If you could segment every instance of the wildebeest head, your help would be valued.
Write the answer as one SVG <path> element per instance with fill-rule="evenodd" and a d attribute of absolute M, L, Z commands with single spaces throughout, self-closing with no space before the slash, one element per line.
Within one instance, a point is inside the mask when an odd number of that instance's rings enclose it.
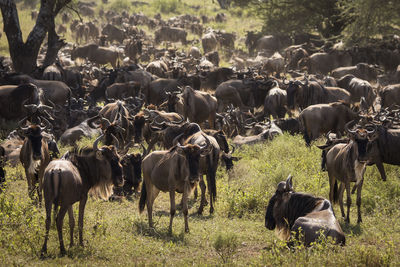
<path fill-rule="evenodd" d="M 204 137 L 206 141 L 206 144 L 202 145 L 203 146 L 188 144 L 184 146 L 183 146 L 178 143 L 177 146 L 180 150 L 181 149 L 188 163 L 189 171 L 189 180 L 192 184 L 199 181 L 199 167 L 200 157 L 203 156 L 207 155 L 211 152 L 212 148 L 212 146 L 209 141 L 208 138 Z"/>
<path fill-rule="evenodd" d="M 223 152 L 221 155 L 221 159 L 222 159 L 225 165 L 227 171 L 231 170 L 233 167 L 234 166 L 233 161 L 237 161 L 241 158 L 233 156 L 234 150 L 235 152 L 235 148 L 236 147 L 232 146 L 232 151 L 231 151 L 227 153 Z"/>
<path fill-rule="evenodd" d="M 42 139 L 43 137 L 42 132 L 44 132 L 47 128 L 51 126 L 51 124 L 45 119 L 43 119 L 47 125 L 43 127 L 41 126 L 36 124 L 32 124 L 27 127 L 22 127 L 22 123 L 27 119 L 23 119 L 19 124 L 21 129 L 23 133 L 27 138 L 30 143 L 32 150 L 32 155 L 34 160 L 40 160 L 42 157 Z"/>
<path fill-rule="evenodd" d="M 143 129 L 146 122 L 146 119 L 143 113 L 139 113 L 135 115 L 133 119 L 133 123 L 134 131 L 133 129 L 134 135 L 134 141 L 135 143 L 139 143 L 142 141 L 143 137 Z"/>
<path fill-rule="evenodd" d="M 299 96 L 303 86 L 307 86 L 308 82 L 308 80 L 307 79 L 305 83 L 302 83 L 301 81 L 295 80 L 297 81 L 290 81 L 286 90 L 287 92 L 287 103 L 289 108 L 293 109 L 295 106 L 295 102 L 297 102 L 296 100 Z"/>
<path fill-rule="evenodd" d="M 356 129 L 351 129 L 351 125 L 354 125 L 354 121 L 349 121 L 345 126 L 346 131 L 356 146 L 357 152 L 357 160 L 360 162 L 368 162 L 370 157 L 369 153 L 367 153 L 368 144 L 378 138 L 379 134 L 376 130 L 377 130 L 377 126 L 373 124 L 368 124 L 363 127 L 359 125 L 356 126 Z"/>
<path fill-rule="evenodd" d="M 290 193 L 293 193 L 292 181 L 292 177 L 293 176 L 289 175 L 286 181 L 282 181 L 278 184 L 277 189 L 275 193 L 269 201 L 267 208 L 265 219 L 265 225 L 267 229 L 272 230 L 276 228 L 277 222 L 277 218 L 281 216 L 285 209 L 284 206 L 287 202 L 290 197 Z"/>
<path fill-rule="evenodd" d="M 138 192 L 139 187 L 141 180 L 142 182 L 141 169 L 141 163 L 144 155 L 139 153 L 131 153 L 133 154 L 128 154 L 123 157 L 121 163 L 122 163 L 125 183 L 124 188 L 124 192 L 127 185 L 130 188 L 126 190 L 130 192 L 133 185 L 133 187 L 135 192 Z"/>
<path fill-rule="evenodd" d="M 97 160 L 101 162 L 98 166 L 100 167 L 99 173 L 111 173 L 111 178 L 114 186 L 122 186 L 124 181 L 123 178 L 123 170 L 122 166 L 120 162 L 120 157 L 117 152 L 117 149 L 113 146 L 104 146 L 98 149 L 98 145 L 99 140 L 104 136 L 100 135 L 96 140 L 93 145 L 93 150 L 96 154 L 95 156 Z"/>

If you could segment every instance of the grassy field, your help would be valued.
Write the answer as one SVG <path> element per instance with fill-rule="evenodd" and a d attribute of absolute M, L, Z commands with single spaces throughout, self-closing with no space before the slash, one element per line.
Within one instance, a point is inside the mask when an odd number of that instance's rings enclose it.
<path fill-rule="evenodd" d="M 289 173 L 293 173 L 295 190 L 327 197 L 329 188 L 327 174 L 320 171 L 320 152 L 316 147 L 306 148 L 301 137 L 284 135 L 271 142 L 243 148 L 237 152 L 242 159 L 236 164 L 234 171 L 228 176 L 222 168 L 218 171 L 217 178 L 218 198 L 214 215 L 209 215 L 208 210 L 200 217 L 196 213 L 200 201 L 191 200 L 189 214 L 190 234 L 184 234 L 183 217 L 179 211 L 174 221 L 172 236 L 168 234 L 169 214 L 169 197 L 167 193 L 161 193 L 155 202 L 154 215 L 155 229 L 149 229 L 146 213 L 138 214 L 138 199 L 111 202 L 89 199 L 85 214 L 84 236 L 85 242 L 84 249 L 78 246 L 69 249 L 66 257 L 59 257 L 57 233 L 54 224 L 51 228 L 47 259 L 39 259 L 40 251 L 44 236 L 44 208 L 38 209 L 27 196 L 27 187 L 22 168 L 7 168 L 7 185 L 0 197 L 0 262 L 7 265 L 39 265 L 43 266 L 60 265 L 77 266 L 154 265 L 197 265 L 235 265 L 240 266 L 247 265 L 286 266 L 290 265 L 339 266 L 394 266 L 400 264 L 400 235 L 399 210 L 400 184 L 397 167 L 387 166 L 388 182 L 381 182 L 376 167 L 368 167 L 365 178 L 362 200 L 363 224 L 356 225 L 356 208 L 354 204 L 351 211 L 351 223 L 347 224 L 339 217 L 340 223 L 346 235 L 347 243 L 346 247 L 337 247 L 325 242 L 310 248 L 299 247 L 293 251 L 288 250 L 272 231 L 267 230 L 264 225 L 265 210 L 269 199 L 275 190 L 278 182 L 286 178 Z M 64 238 L 67 245 L 69 240 L 67 217 L 64 222 Z M 81 144 L 89 144 L 94 140 L 85 140 Z M 335 212 L 339 215 L 339 207 L 335 204 Z M 77 206 L 74 213 L 77 219 Z M 77 241 L 77 229 L 74 235 Z"/>

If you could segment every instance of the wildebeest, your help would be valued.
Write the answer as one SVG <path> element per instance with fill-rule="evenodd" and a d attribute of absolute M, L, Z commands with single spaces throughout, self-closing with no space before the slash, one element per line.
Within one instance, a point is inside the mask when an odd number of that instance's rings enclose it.
<path fill-rule="evenodd" d="M 106 88 L 105 95 L 106 99 L 119 99 L 121 100 L 125 98 L 137 96 L 139 95 L 141 85 L 137 82 L 131 81 L 124 83 L 114 83 Z"/>
<path fill-rule="evenodd" d="M 400 84 L 393 84 L 385 87 L 381 90 L 380 90 L 379 94 L 381 98 L 381 104 L 382 108 L 390 107 L 392 105 L 399 104 L 400 102 Z"/>
<path fill-rule="evenodd" d="M 232 142 L 235 146 L 248 145 L 250 145 L 262 142 L 262 141 L 271 140 L 277 136 L 278 135 L 282 135 L 282 131 L 272 122 L 271 121 L 270 127 L 264 130 L 260 133 L 255 135 L 250 136 L 246 136 L 236 135 Z"/>
<path fill-rule="evenodd" d="M 46 230 L 44 243 L 41 252 L 43 256 L 47 251 L 47 244 L 51 222 L 51 211 L 54 203 L 55 212 L 60 205 L 56 220 L 56 224 L 59 238 L 61 255 L 65 255 L 65 250 L 62 232 L 63 219 L 67 211 L 69 216 L 70 234 L 70 246 L 73 246 L 74 219 L 72 205 L 79 200 L 79 217 L 78 221 L 79 235 L 79 243 L 83 246 L 83 227 L 84 211 L 89 192 L 100 198 L 107 200 L 112 193 L 112 186 L 122 186 L 123 182 L 122 171 L 122 167 L 120 163 L 120 158 L 114 146 L 104 146 L 99 149 L 97 145 L 102 135 L 94 141 L 93 148 L 84 148 L 79 151 L 77 149 L 69 153 L 68 160 L 62 159 L 52 161 L 45 170 L 44 183 L 44 191 L 46 215 Z"/>
<path fill-rule="evenodd" d="M 201 80 L 201 88 L 206 90 L 208 89 L 215 90 L 218 86 L 220 84 L 228 80 L 232 77 L 234 73 L 233 69 L 229 68 L 222 67 L 209 71 L 202 71 L 199 75 L 199 76 Z"/>
<path fill-rule="evenodd" d="M 207 119 L 210 128 L 215 128 L 215 119 L 217 107 L 217 102 L 216 98 L 209 94 L 205 92 L 197 91 L 190 87 L 191 86 L 186 86 L 182 94 L 182 96 L 184 107 L 184 115 L 185 119 L 188 118 L 191 122 L 200 123 L 205 122 Z"/>
<path fill-rule="evenodd" d="M 71 59 L 74 60 L 77 58 L 80 58 L 87 59 L 92 62 L 98 64 L 102 65 L 110 63 L 114 69 L 117 65 L 117 62 L 119 58 L 119 56 L 118 52 L 111 48 L 99 46 L 95 44 L 89 44 L 87 45 L 86 45 L 74 48 L 71 52 Z"/>
<path fill-rule="evenodd" d="M 368 81 L 355 77 L 354 75 L 349 74 L 344 76 L 337 80 L 337 82 L 338 86 L 347 90 L 351 95 L 351 99 L 352 103 L 354 103 L 359 102 L 361 97 L 364 97 L 368 105 L 368 106 L 372 106 L 373 103 L 375 99 L 375 94 L 373 89 L 371 85 Z"/>
<path fill-rule="evenodd" d="M 44 119 L 47 125 L 43 127 L 36 124 L 32 124 L 27 127 L 23 127 L 22 123 L 20 123 L 21 130 L 26 137 L 23 145 L 20 152 L 20 160 L 25 170 L 26 177 L 28 185 L 28 192 L 31 198 L 33 197 L 35 186 L 37 190 L 38 195 L 39 205 L 41 205 L 42 197 L 43 181 L 43 177 L 45 169 L 50 161 L 50 156 L 47 141 L 43 137 L 43 133 L 46 129 L 50 127 L 50 123 Z M 37 188 L 36 184 L 38 184 Z"/>
<path fill-rule="evenodd" d="M 190 193 L 197 185 L 199 181 L 199 165 L 200 157 L 209 153 L 211 148 L 209 142 L 201 146 L 189 144 L 184 147 L 179 144 L 166 151 L 154 151 L 144 158 L 142 163 L 143 177 L 141 196 L 139 202 L 139 211 L 142 212 L 147 204 L 149 227 L 153 227 L 152 210 L 154 201 L 160 191 L 169 192 L 170 196 L 170 218 L 169 231 L 172 232 L 172 222 L 176 211 L 175 204 L 175 192 L 183 193 L 182 202 L 182 206 L 185 224 L 185 232 L 189 232 L 188 219 L 188 198 Z"/>
<path fill-rule="evenodd" d="M 0 187 L 5 181 L 5 172 L 4 167 L 6 159 L 5 158 L 5 150 L 1 145 L 0 148 Z M 1 193 L 1 188 L 0 191 Z"/>
<path fill-rule="evenodd" d="M 0 86 L 0 117 L 6 119 L 10 120 L 15 119 L 22 119 L 23 116 L 25 116 L 27 111 L 24 105 L 31 104 L 39 104 L 39 91 L 36 85 L 30 84 L 23 84 L 18 86 L 14 85 L 8 85 Z"/>
<path fill-rule="evenodd" d="M 322 74 L 326 75 L 329 72 L 336 68 L 344 66 L 350 66 L 352 62 L 352 59 L 350 55 L 347 51 L 334 50 L 329 53 L 320 52 L 312 54 L 311 56 L 304 58 L 299 61 L 299 67 L 307 67 L 309 73 L 318 74 Z"/>
<path fill-rule="evenodd" d="M 332 238 L 336 244 L 345 245 L 345 236 L 335 216 L 331 203 L 327 200 L 323 198 L 313 196 L 308 194 L 295 192 L 292 185 L 292 177 L 290 174 L 285 183 L 284 180 L 278 184 L 276 191 L 269 201 L 266 212 L 265 221 L 265 225 L 267 229 L 272 230 L 276 229 L 282 238 L 288 241 L 292 238 L 299 240 L 307 246 L 309 246 L 314 242 L 318 241 L 321 235 Z M 291 235 L 294 233 L 293 238 Z"/>
<path fill-rule="evenodd" d="M 344 76 L 349 74 L 353 75 L 358 78 L 369 81 L 373 81 L 378 79 L 377 78 L 379 72 L 376 66 L 365 64 L 367 63 L 358 63 L 356 66 L 340 67 L 333 70 L 331 75 L 335 78 L 338 79 Z"/>
<path fill-rule="evenodd" d="M 299 116 L 299 120 L 303 129 L 304 139 L 307 145 L 310 145 L 310 143 L 321 135 L 329 132 L 330 131 L 334 132 L 340 136 L 344 132 L 346 123 L 357 118 L 358 114 L 352 111 L 349 106 L 344 103 L 338 102 L 326 104 L 318 104 L 309 106 L 302 111 Z"/>
<path fill-rule="evenodd" d="M 217 48 L 218 42 L 216 34 L 212 31 L 203 35 L 202 39 L 201 40 L 204 53 L 207 53 L 213 51 Z"/>
<path fill-rule="evenodd" d="M 344 89 L 334 87 L 332 88 L 324 86 L 318 82 L 314 81 L 309 81 L 306 79 L 305 83 L 298 81 L 289 81 L 287 89 L 287 102 L 288 108 L 293 108 L 297 106 L 302 109 L 306 108 L 310 105 L 324 103 L 330 103 L 339 101 L 343 101 L 350 104 L 350 93 Z"/>
<path fill-rule="evenodd" d="M 343 195 L 345 188 L 347 195 L 347 216 L 345 221 L 349 223 L 350 221 L 351 194 L 350 189 L 350 183 L 355 182 L 352 193 L 357 189 L 357 200 L 358 218 L 357 223 L 362 222 L 361 213 L 361 192 L 367 163 L 369 162 L 369 156 L 367 150 L 368 143 L 375 140 L 379 136 L 376 132 L 376 126 L 373 125 L 368 128 L 364 129 L 357 126 L 356 129 L 349 129 L 354 123 L 354 121 L 349 121 L 345 127 L 350 139 L 349 143 L 340 143 L 333 146 L 329 145 L 317 146 L 321 149 L 327 150 L 326 157 L 326 164 L 328 172 L 330 188 L 330 192 L 329 196 L 330 200 L 335 202 L 339 201 L 342 217 L 345 217 L 343 205 Z M 341 182 L 339 190 L 337 185 L 338 181 Z"/>
<path fill-rule="evenodd" d="M 284 117 L 286 112 L 286 103 L 287 95 L 286 91 L 279 88 L 279 87 L 275 87 L 270 90 L 265 98 L 264 103 L 264 116 L 269 117 L 270 115 L 275 119 Z"/>
<path fill-rule="evenodd" d="M 88 123 L 91 119 L 86 119 L 86 120 L 82 122 L 78 125 L 74 127 L 68 129 L 61 135 L 60 140 L 61 144 L 66 145 L 72 145 L 76 143 L 77 141 L 83 137 L 88 137 L 90 138 L 99 134 L 100 134 L 100 130 L 98 129 L 94 129 L 89 126 Z"/>
<path fill-rule="evenodd" d="M 105 35 L 110 42 L 116 41 L 120 43 L 122 43 L 125 38 L 125 32 L 122 30 L 113 25 L 109 24 L 107 24 L 102 30 L 102 35 Z"/>
<path fill-rule="evenodd" d="M 301 127 L 298 118 L 285 118 L 287 119 L 282 119 L 274 120 L 274 123 L 284 132 L 288 132 L 292 135 L 299 134 L 301 131 Z"/>
<path fill-rule="evenodd" d="M 186 44 L 187 40 L 186 41 L 187 33 L 184 29 L 183 29 L 175 27 L 164 26 L 159 29 L 155 31 L 155 43 L 158 44 L 163 41 L 172 42 L 180 42 L 184 45 Z"/>
<path fill-rule="evenodd" d="M 143 153 L 130 153 L 123 156 L 121 160 L 121 164 L 123 168 L 123 172 L 124 184 L 122 188 L 122 194 L 129 196 L 134 193 L 138 193 L 140 184 L 142 181 L 142 167 L 141 169 L 142 160 L 147 154 L 146 150 L 143 145 Z M 133 191 L 131 190 L 133 186 Z"/>

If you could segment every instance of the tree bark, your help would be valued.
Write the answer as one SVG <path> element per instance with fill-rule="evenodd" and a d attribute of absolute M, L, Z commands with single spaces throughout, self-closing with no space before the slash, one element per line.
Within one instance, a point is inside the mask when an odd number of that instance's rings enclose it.
<path fill-rule="evenodd" d="M 64 44 L 63 40 L 60 40 L 55 31 L 55 25 L 54 20 L 56 16 L 63 7 L 68 4 L 72 0 L 41 0 L 41 4 L 37 20 L 25 43 L 23 42 L 17 9 L 14 0 L 0 0 L 0 6 L 3 19 L 4 29 L 3 29 L 6 34 L 9 45 L 9 50 L 13 65 L 15 71 L 30 74 L 37 68 L 37 57 L 41 46 L 45 38 L 47 33 L 49 33 L 48 44 L 48 48 L 45 60 L 45 66 L 51 64 L 55 61 L 58 51 Z"/>

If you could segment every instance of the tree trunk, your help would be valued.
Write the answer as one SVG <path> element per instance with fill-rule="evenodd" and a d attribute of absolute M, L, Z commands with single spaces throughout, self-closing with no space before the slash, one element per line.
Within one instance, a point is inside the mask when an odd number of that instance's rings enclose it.
<path fill-rule="evenodd" d="M 56 58 L 58 51 L 62 46 L 64 42 L 60 40 L 55 31 L 55 25 L 54 20 L 56 16 L 63 7 L 68 4 L 72 0 L 41 0 L 41 4 L 37 20 L 25 43 L 23 41 L 18 15 L 18 12 L 14 0 L 0 0 L 0 6 L 3 18 L 4 30 L 8 39 L 10 55 L 12 60 L 14 69 L 16 72 L 20 72 L 28 74 L 32 73 L 37 67 L 37 57 L 41 46 L 48 32 L 49 32 L 49 43 L 45 63 L 49 65 L 53 63 Z"/>

